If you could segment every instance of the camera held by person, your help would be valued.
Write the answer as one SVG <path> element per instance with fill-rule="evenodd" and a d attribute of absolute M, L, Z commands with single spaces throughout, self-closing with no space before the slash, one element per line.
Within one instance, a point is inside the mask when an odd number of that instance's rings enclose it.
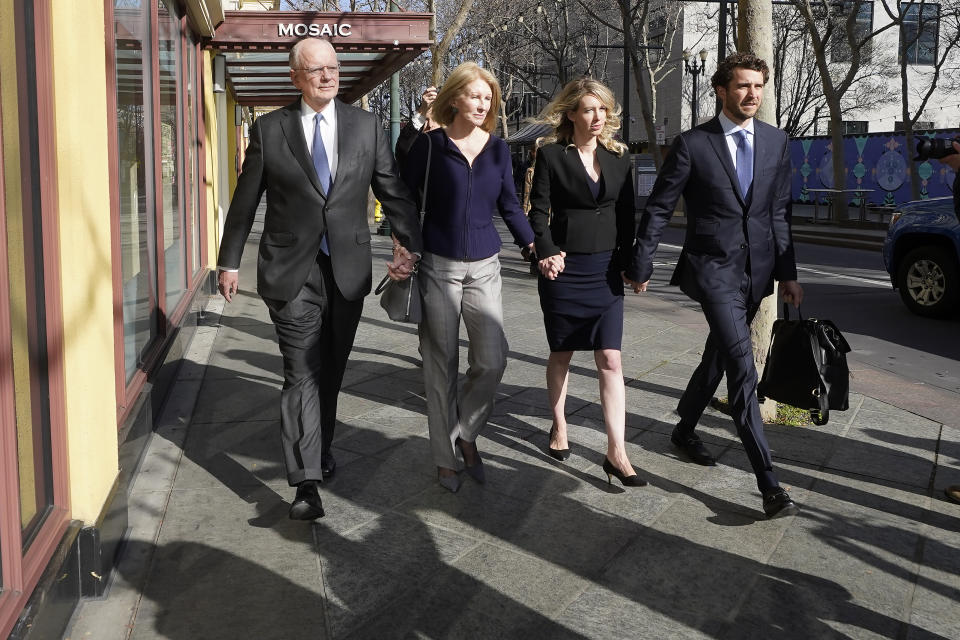
<path fill-rule="evenodd" d="M 941 159 L 947 156 L 959 153 L 955 147 L 957 143 L 960 143 L 960 137 L 955 137 L 951 139 L 936 138 L 930 139 L 926 138 L 920 139 L 917 143 L 917 156 L 914 161 L 925 161 L 931 158 L 936 159 Z"/>

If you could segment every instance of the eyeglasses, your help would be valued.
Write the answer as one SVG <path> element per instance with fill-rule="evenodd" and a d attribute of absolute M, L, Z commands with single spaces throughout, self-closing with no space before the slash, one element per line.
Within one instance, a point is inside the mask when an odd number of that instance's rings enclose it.
<path fill-rule="evenodd" d="M 338 75 L 340 70 L 339 65 L 335 66 L 331 65 L 332 66 L 325 66 L 310 68 L 296 68 L 295 71 L 301 71 L 311 77 L 315 77 L 325 73 L 328 76 Z"/>

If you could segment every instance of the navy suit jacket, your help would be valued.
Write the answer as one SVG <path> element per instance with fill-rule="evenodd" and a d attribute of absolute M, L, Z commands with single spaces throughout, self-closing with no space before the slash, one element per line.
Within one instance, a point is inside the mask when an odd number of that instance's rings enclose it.
<path fill-rule="evenodd" d="M 796 266 L 787 209 L 790 199 L 790 166 L 788 137 L 784 132 L 758 120 L 754 120 L 754 174 L 749 201 L 744 201 L 719 118 L 715 118 L 681 134 L 675 140 L 650 194 L 639 225 L 632 264 L 625 274 L 632 280 L 645 283 L 651 277 L 655 252 L 664 228 L 672 216 L 680 196 L 684 196 L 687 221 L 685 242 L 671 282 L 697 302 L 717 302 L 730 300 L 739 290 L 745 271 L 749 270 L 752 283 L 752 300 L 757 301 L 773 292 L 773 280 L 797 280 Z"/>

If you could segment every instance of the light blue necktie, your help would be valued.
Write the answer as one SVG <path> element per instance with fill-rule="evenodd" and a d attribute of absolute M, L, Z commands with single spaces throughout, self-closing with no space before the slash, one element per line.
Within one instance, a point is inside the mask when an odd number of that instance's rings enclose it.
<path fill-rule="evenodd" d="M 737 137 L 736 170 L 739 183 L 744 201 L 748 200 L 749 192 L 752 183 L 753 173 L 753 151 L 746 131 L 741 129 L 734 133 Z"/>
<path fill-rule="evenodd" d="M 312 152 L 312 161 L 320 184 L 325 194 L 329 195 L 331 180 L 331 174 L 327 156 L 321 134 L 321 122 L 324 116 L 320 113 L 316 113 Z M 329 250 L 326 233 L 321 239 L 320 249 L 324 254 L 329 255 Z"/>

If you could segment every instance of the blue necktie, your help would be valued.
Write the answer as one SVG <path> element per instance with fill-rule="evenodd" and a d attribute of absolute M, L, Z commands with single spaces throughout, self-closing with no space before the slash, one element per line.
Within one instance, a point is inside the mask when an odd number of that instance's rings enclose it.
<path fill-rule="evenodd" d="M 321 122 L 324 116 L 320 113 L 316 113 L 312 152 L 312 161 L 320 184 L 324 191 L 328 196 L 331 182 L 331 175 L 327 156 L 321 134 Z M 324 254 L 329 255 L 329 250 L 326 233 L 321 239 L 320 249 Z"/>
<path fill-rule="evenodd" d="M 734 133 L 737 137 L 736 170 L 739 183 L 744 201 L 748 200 L 749 191 L 752 183 L 753 173 L 753 151 L 746 131 L 741 129 Z"/>

